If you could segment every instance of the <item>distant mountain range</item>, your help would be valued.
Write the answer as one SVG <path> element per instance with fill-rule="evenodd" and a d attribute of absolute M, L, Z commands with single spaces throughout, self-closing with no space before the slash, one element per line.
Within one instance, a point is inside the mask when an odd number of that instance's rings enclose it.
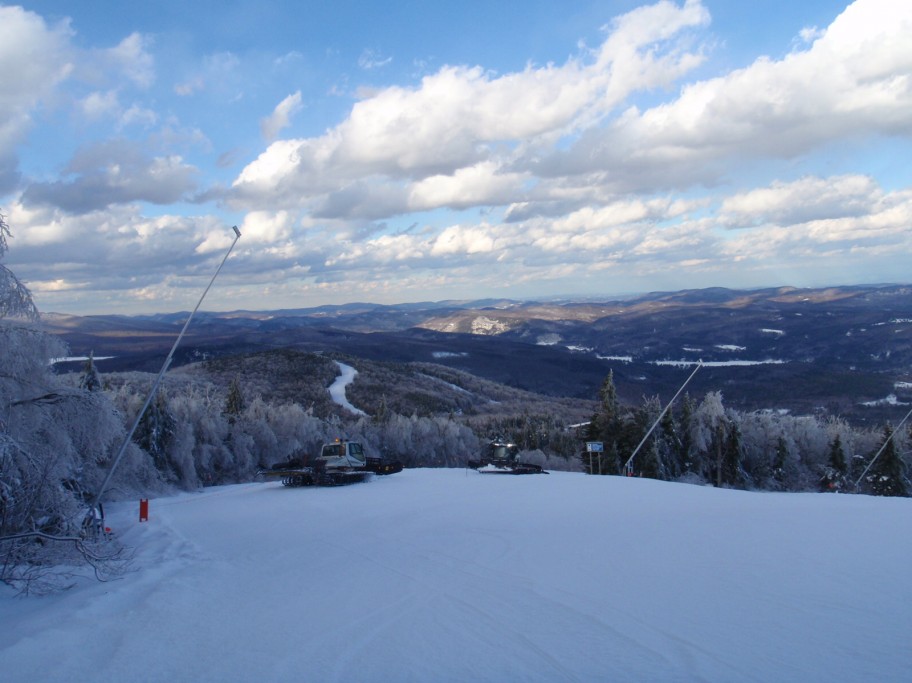
<path fill-rule="evenodd" d="M 699 360 L 705 364 L 688 389 L 694 395 L 721 389 L 727 405 L 743 410 L 775 409 L 804 414 L 824 409 L 862 423 L 901 418 L 912 399 L 912 285 L 887 285 L 800 289 L 785 287 L 745 291 L 719 288 L 652 293 L 623 300 L 587 301 L 517 301 L 496 299 L 383 305 L 357 303 L 312 308 L 196 314 L 173 364 L 285 347 L 393 363 L 432 363 L 464 371 L 494 382 L 550 396 L 596 399 L 600 383 L 611 369 L 621 398 L 634 403 L 654 394 L 668 401 Z M 73 355 L 113 356 L 97 364 L 102 371 L 131 370 L 158 371 L 188 312 L 138 316 L 77 316 L 45 314 L 44 328 L 66 340 Z"/>

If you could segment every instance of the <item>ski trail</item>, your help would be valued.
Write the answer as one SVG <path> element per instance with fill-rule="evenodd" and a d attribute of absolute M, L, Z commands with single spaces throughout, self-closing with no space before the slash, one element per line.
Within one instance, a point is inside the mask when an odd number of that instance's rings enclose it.
<path fill-rule="evenodd" d="M 366 416 L 366 413 L 352 405 L 348 400 L 346 396 L 346 387 L 353 382 L 357 372 L 353 367 L 338 361 L 334 361 L 340 370 L 340 374 L 329 388 L 329 392 L 334 402 L 357 415 Z"/>

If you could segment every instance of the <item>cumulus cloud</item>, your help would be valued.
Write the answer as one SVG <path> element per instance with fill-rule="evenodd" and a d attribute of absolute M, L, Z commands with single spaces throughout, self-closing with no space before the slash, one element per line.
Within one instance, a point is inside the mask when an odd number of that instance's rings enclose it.
<path fill-rule="evenodd" d="M 846 175 L 827 178 L 807 177 L 791 182 L 775 182 L 768 187 L 755 189 L 728 197 L 722 202 L 720 210 L 720 222 L 727 227 L 746 227 L 765 224 L 790 225 L 841 217 L 860 216 L 871 212 L 883 198 L 883 193 L 872 177 L 857 175 Z"/>
<path fill-rule="evenodd" d="M 709 12 L 698 0 L 662 1 L 626 13 L 605 26 L 595 47 L 581 46 L 564 63 L 532 64 L 513 72 L 495 73 L 482 65 L 448 64 L 412 83 L 364 89 L 345 116 L 319 136 L 281 139 L 302 106 L 303 92 L 290 93 L 260 123 L 265 143 L 229 186 L 203 185 L 186 149 L 209 143 L 199 130 L 181 135 L 179 122 L 167 122 L 142 143 L 117 139 L 83 145 L 56 179 L 34 181 L 4 207 L 16 236 L 10 265 L 49 301 L 90 287 L 97 302 L 121 287 L 132 297 L 163 297 L 210 269 L 234 237 L 226 224 L 212 216 L 144 216 L 141 203 L 209 202 L 236 212 L 243 235 L 225 282 L 252 307 L 263 307 L 264 292 L 288 297 L 409 298 L 505 291 L 510 284 L 554 292 L 613 291 L 727 284 L 813 284 L 812 277 L 849 282 L 909 278 L 902 256 L 912 247 L 912 190 L 895 189 L 902 178 L 878 179 L 874 163 L 854 168 L 839 145 L 849 140 L 853 150 L 888 139 L 907 145 L 912 127 L 912 5 L 884 0 L 857 0 L 823 29 L 793 27 L 794 41 L 783 58 L 760 57 L 745 66 L 701 80 L 692 77 L 718 39 L 709 32 Z M 122 135 L 160 122 L 139 91 L 157 87 L 149 39 L 134 33 L 109 50 L 73 52 L 67 24 L 50 27 L 28 11 L 0 7 L 0 18 L 19 22 L 19 32 L 44 47 L 27 61 L 0 40 L 0 81 L 12 86 L 0 103 L 0 190 L 9 160 L 36 110 L 49 103 L 77 64 L 88 87 L 71 93 L 84 120 Z M 201 60 L 197 73 L 181 74 L 175 93 L 217 95 L 224 102 L 245 91 L 245 63 L 227 51 Z M 238 164 L 251 141 L 231 140 L 232 153 L 206 148 L 216 166 Z M 271 74 L 301 56 L 292 54 L 262 62 Z M 365 53 L 362 66 L 380 66 L 385 57 Z M 832 157 L 831 173 L 814 157 Z"/>
<path fill-rule="evenodd" d="M 301 92 L 297 91 L 283 99 L 276 107 L 271 115 L 261 120 L 261 131 L 264 138 L 269 141 L 274 140 L 282 130 L 290 125 L 291 119 L 302 107 L 302 99 Z"/>
<path fill-rule="evenodd" d="M 687 186 L 697 182 L 714 180 L 724 166 L 762 158 L 794 158 L 828 142 L 850 136 L 912 134 L 912 42 L 907 39 L 912 31 L 912 4 L 880 0 L 862 0 L 849 6 L 807 50 L 793 52 L 778 61 L 763 57 L 747 67 L 724 76 L 687 85 L 676 100 L 642 111 L 631 107 L 607 128 L 589 131 L 571 151 L 557 152 L 534 167 L 537 172 L 547 175 L 582 174 L 610 170 L 610 179 L 619 189 L 636 190 Z"/>
<path fill-rule="evenodd" d="M 725 241 L 723 252 L 719 254 L 719 261 L 737 263 L 744 267 L 767 269 L 773 264 L 797 269 L 818 267 L 838 282 L 860 277 L 864 281 L 905 280 L 900 277 L 904 256 L 912 245 L 912 237 L 908 227 L 912 221 L 912 192 L 908 191 L 884 194 L 869 212 L 859 215 L 849 211 L 844 214 L 801 222 L 796 224 L 770 225 L 739 232 L 734 239 Z M 835 263 L 842 264 L 840 272 L 832 273 Z"/>
<path fill-rule="evenodd" d="M 158 204 L 167 204 L 179 201 L 195 189 L 197 170 L 176 155 L 152 157 L 143 152 L 137 145 L 123 140 L 87 146 L 75 154 L 64 171 L 68 179 L 49 182 L 35 182 L 29 185 L 21 197 L 25 205 L 50 205 L 71 213 L 82 214 L 112 205 L 140 201 Z"/>
<path fill-rule="evenodd" d="M 417 87 L 390 86 L 374 92 L 354 105 L 346 120 L 319 138 L 276 141 L 242 171 L 233 184 L 236 204 L 254 209 L 257 205 L 306 206 L 329 185 L 347 185 L 381 175 L 403 183 L 447 176 L 468 178 L 472 173 L 462 170 L 488 162 L 503 165 L 511 159 L 513 147 L 548 143 L 597 122 L 633 92 L 666 85 L 701 62 L 699 51 L 685 49 L 689 41 L 675 42 L 674 37 L 686 28 L 704 25 L 709 17 L 699 2 L 688 2 L 682 7 L 664 1 L 653 8 L 628 14 L 617 21 L 600 49 L 572 58 L 562 65 L 527 66 L 523 71 L 496 76 L 480 67 L 446 66 L 422 79 Z M 441 179 L 414 189 L 413 194 L 420 202 Z M 438 192 L 446 200 L 453 191 Z"/>
<path fill-rule="evenodd" d="M 131 81 L 136 85 L 143 88 L 147 88 L 153 83 L 155 76 L 154 59 L 149 51 L 150 38 L 135 32 L 125 38 L 116 46 L 105 51 L 105 56 L 112 66 L 120 71 Z"/>
<path fill-rule="evenodd" d="M 408 206 L 410 210 L 417 211 L 441 207 L 460 208 L 483 205 L 505 205 L 522 193 L 522 188 L 527 175 L 501 171 L 499 164 L 494 161 L 485 161 L 474 165 L 458 169 L 453 174 L 430 176 L 412 184 L 409 189 Z"/>
<path fill-rule="evenodd" d="M 43 103 L 47 102 L 57 88 L 73 71 L 70 42 L 72 31 L 66 21 L 50 27 L 40 16 L 17 6 L 0 6 L 0 118 L 0 192 L 9 189 L 16 178 L 16 148 L 30 126 L 33 112 Z"/>

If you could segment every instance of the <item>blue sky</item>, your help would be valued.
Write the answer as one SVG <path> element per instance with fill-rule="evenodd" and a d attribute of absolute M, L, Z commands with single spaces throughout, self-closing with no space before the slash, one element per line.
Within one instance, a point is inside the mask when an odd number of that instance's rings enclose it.
<path fill-rule="evenodd" d="M 191 308 L 229 245 L 235 223 L 244 233 L 204 307 L 213 310 L 301 307 L 354 301 L 395 302 L 490 297 L 601 296 L 706 286 L 742 287 L 907 282 L 912 216 L 912 40 L 912 2 L 882 0 L 739 3 L 708 0 L 560 2 L 170 2 L 36 2 L 0 6 L 0 208 L 13 234 L 4 263 L 29 285 L 41 310 L 75 313 L 138 313 Z"/>

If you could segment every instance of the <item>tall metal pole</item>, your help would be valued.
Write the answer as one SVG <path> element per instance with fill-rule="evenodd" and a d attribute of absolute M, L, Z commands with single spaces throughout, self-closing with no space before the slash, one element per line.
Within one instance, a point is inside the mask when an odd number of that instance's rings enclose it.
<path fill-rule="evenodd" d="M 703 365 L 702 360 L 700 360 L 693 372 L 682 385 L 677 392 L 661 412 L 658 417 L 633 452 L 622 468 L 622 472 L 626 473 L 633 460 L 641 448 L 652 433 L 670 407 L 678 397 L 697 372 Z"/>
<path fill-rule="evenodd" d="M 175 352 L 183 337 L 191 321 L 218 275 L 227 259 L 241 235 L 238 227 L 232 226 L 235 237 L 212 278 L 195 307 L 187 319 L 179 335 L 175 341 L 166 359 L 153 384 L 144 404 L 137 415 L 133 424 L 123 441 L 117 454 L 114 459 L 106 477 L 93 501 L 87 516 L 89 522 L 96 519 L 96 511 L 104 493 L 138 426 L 145 412 L 148 408 L 161 382 L 163 377 L 171 363 Z"/>

